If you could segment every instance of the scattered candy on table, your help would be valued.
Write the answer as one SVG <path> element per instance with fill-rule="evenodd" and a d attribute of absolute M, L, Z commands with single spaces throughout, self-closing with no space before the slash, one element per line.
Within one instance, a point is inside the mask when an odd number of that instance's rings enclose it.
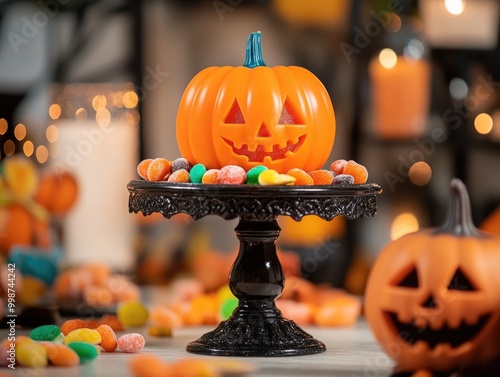
<path fill-rule="evenodd" d="M 120 336 L 117 340 L 117 344 L 120 349 L 124 352 L 129 353 L 134 353 L 140 351 L 145 345 L 145 339 L 141 334 L 137 333 L 131 333 Z"/>
<path fill-rule="evenodd" d="M 147 308 L 143 304 L 139 302 L 126 302 L 121 304 L 118 308 L 117 313 L 118 318 L 122 324 L 126 327 L 138 327 L 142 326 L 147 322 L 149 315 Z"/>

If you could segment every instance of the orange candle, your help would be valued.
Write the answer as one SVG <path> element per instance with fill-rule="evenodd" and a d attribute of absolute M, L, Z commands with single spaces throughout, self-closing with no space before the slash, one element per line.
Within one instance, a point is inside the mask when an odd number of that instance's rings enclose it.
<path fill-rule="evenodd" d="M 373 125 L 376 135 L 382 138 L 395 139 L 413 138 L 421 136 L 426 133 L 430 90 L 430 64 L 424 60 L 409 59 L 403 56 L 398 56 L 392 49 L 383 49 L 379 55 L 370 62 L 369 69 L 372 86 L 373 120 Z"/>

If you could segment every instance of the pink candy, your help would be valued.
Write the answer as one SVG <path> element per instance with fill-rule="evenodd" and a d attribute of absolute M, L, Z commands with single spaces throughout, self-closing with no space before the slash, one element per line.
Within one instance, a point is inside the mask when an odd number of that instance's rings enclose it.
<path fill-rule="evenodd" d="M 222 184 L 232 184 L 237 185 L 245 183 L 246 175 L 245 170 L 241 167 L 234 165 L 228 165 L 221 168 L 219 174 L 219 178 Z"/>
<path fill-rule="evenodd" d="M 145 341 L 144 337 L 140 334 L 136 333 L 131 333 L 120 336 L 117 341 L 118 347 L 124 352 L 128 353 L 132 353 L 140 351 L 145 345 Z"/>

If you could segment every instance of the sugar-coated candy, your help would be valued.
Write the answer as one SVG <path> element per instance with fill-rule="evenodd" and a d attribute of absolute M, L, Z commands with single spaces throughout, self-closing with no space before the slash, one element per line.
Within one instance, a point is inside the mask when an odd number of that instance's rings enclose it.
<path fill-rule="evenodd" d="M 343 159 L 341 159 L 334 161 L 330 166 L 330 170 L 335 174 L 337 175 L 342 174 L 345 167 L 347 163 L 347 160 Z"/>
<path fill-rule="evenodd" d="M 167 181 L 169 182 L 184 183 L 189 183 L 190 181 L 190 175 L 188 171 L 184 169 L 180 169 L 172 173 L 169 177 Z"/>
<path fill-rule="evenodd" d="M 353 176 L 355 185 L 356 184 L 362 184 L 366 182 L 368 178 L 368 172 L 365 166 L 362 165 L 352 160 L 349 160 L 344 168 L 343 173 L 343 174 L 347 174 Z"/>
<path fill-rule="evenodd" d="M 338 185 L 347 185 L 354 184 L 354 177 L 350 176 L 352 175 L 344 174 L 338 174 L 340 175 L 336 175 L 334 178 L 333 184 Z"/>
<path fill-rule="evenodd" d="M 171 171 L 172 173 L 179 170 L 183 170 L 181 169 L 188 171 L 190 170 L 190 164 L 188 160 L 184 158 L 178 158 L 174 160 L 171 165 Z"/>
<path fill-rule="evenodd" d="M 102 340 L 101 336 L 97 330 L 85 328 L 81 328 L 72 331 L 66 335 L 65 340 L 64 339 L 65 344 L 69 344 L 73 342 L 83 342 L 93 344 L 99 344 Z"/>
<path fill-rule="evenodd" d="M 98 331 L 101 336 L 102 340 L 101 339 L 100 346 L 107 352 L 114 352 L 117 347 L 117 339 L 116 335 L 114 331 L 110 326 L 104 324 L 97 327 L 96 331 Z"/>
<path fill-rule="evenodd" d="M 205 184 L 220 184 L 221 182 L 219 176 L 220 170 L 218 169 L 208 169 L 202 178 L 202 183 Z"/>
<path fill-rule="evenodd" d="M 45 349 L 47 354 L 48 360 L 52 365 L 59 366 L 74 366 L 80 364 L 80 359 L 77 353 L 73 349 L 66 345 L 49 342 L 42 342 L 40 343 Z"/>
<path fill-rule="evenodd" d="M 76 352 L 80 359 L 80 363 L 84 363 L 91 360 L 95 358 L 99 355 L 99 352 L 96 346 L 92 344 L 84 342 L 73 342 L 69 344 L 68 343 L 68 347 L 72 349 Z"/>
<path fill-rule="evenodd" d="M 138 327 L 142 326 L 147 322 L 149 315 L 147 308 L 140 302 L 126 302 L 119 305 L 117 311 L 117 316 L 120 322 L 126 327 Z"/>
<path fill-rule="evenodd" d="M 265 170 L 269 170 L 266 166 L 262 165 L 257 165 L 249 170 L 246 175 L 246 179 L 245 183 L 251 185 L 258 185 L 259 183 L 258 178 L 260 174 L 261 173 Z"/>
<path fill-rule="evenodd" d="M 198 163 L 200 164 L 195 164 L 191 169 L 189 173 L 190 175 L 190 181 L 193 183 L 202 183 L 202 178 L 205 173 L 207 170 L 204 164 Z"/>
<path fill-rule="evenodd" d="M 145 345 L 145 339 L 141 334 L 137 333 L 130 333 L 120 336 L 117 341 L 118 346 L 122 351 L 128 353 L 132 353 L 140 351 Z"/>
<path fill-rule="evenodd" d="M 136 355 L 130 359 L 128 366 L 132 373 L 133 377 L 161 377 L 174 376 L 172 373 L 172 367 L 157 356 L 153 354 L 148 354 L 144 354 Z"/>
<path fill-rule="evenodd" d="M 307 303 L 301 302 L 296 301 L 288 299 L 280 299 L 276 301 L 277 308 L 282 312 L 284 317 L 292 320 L 299 325 L 303 326 L 312 324 L 313 318 L 313 306 Z"/>
<path fill-rule="evenodd" d="M 327 170 L 315 170 L 310 172 L 309 173 L 312 178 L 313 178 L 314 184 L 315 185 L 328 185 L 333 183 L 334 174 L 331 171 Z"/>
<path fill-rule="evenodd" d="M 44 347 L 39 344 L 35 342 L 24 342 L 16 346 L 16 362 L 23 366 L 27 367 L 38 368 L 45 367 L 48 363 L 47 353 Z"/>
<path fill-rule="evenodd" d="M 296 178 L 285 174 L 280 174 L 275 170 L 269 169 L 261 172 L 261 173 L 258 177 L 258 181 L 260 185 L 289 185 L 295 182 Z"/>
<path fill-rule="evenodd" d="M 61 329 L 58 326 L 54 325 L 45 325 L 34 328 L 30 333 L 30 338 L 37 341 L 51 341 L 58 337 L 61 333 Z"/>
<path fill-rule="evenodd" d="M 231 184 L 236 185 L 243 184 L 246 179 L 246 174 L 245 170 L 241 167 L 236 165 L 228 165 L 221 168 L 219 174 L 219 178 L 222 184 Z"/>
<path fill-rule="evenodd" d="M 147 172 L 149 166 L 153 160 L 154 159 L 145 159 L 138 164 L 137 168 L 137 172 L 142 179 L 148 180 Z"/>
<path fill-rule="evenodd" d="M 167 159 L 163 158 L 155 158 L 149 165 L 147 171 L 147 179 L 150 181 L 159 181 L 163 180 L 170 174 L 171 168 L 171 164 Z"/>
<path fill-rule="evenodd" d="M 149 335 L 156 337 L 171 337 L 172 335 L 172 329 L 169 327 L 164 327 L 150 326 L 149 328 L 148 326 L 148 331 Z"/>
<path fill-rule="evenodd" d="M 303 170 L 298 168 L 291 168 L 287 173 L 287 175 L 289 175 L 295 178 L 296 180 L 293 184 L 297 186 L 300 185 L 313 185 L 314 183 L 313 178 Z"/>

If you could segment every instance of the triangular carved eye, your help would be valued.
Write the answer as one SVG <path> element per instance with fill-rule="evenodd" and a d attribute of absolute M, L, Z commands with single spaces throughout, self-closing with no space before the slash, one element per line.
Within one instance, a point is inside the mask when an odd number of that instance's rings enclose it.
<path fill-rule="evenodd" d="M 396 279 L 396 281 L 392 283 L 395 286 L 411 288 L 416 288 L 419 286 L 419 282 L 417 270 L 416 271 L 415 265 L 409 272 L 400 279 Z"/>
<path fill-rule="evenodd" d="M 286 97 L 284 104 L 278 123 L 279 124 L 304 124 L 302 120 L 298 114 L 297 113 L 293 105 L 290 100 Z"/>
<path fill-rule="evenodd" d="M 451 290 L 472 291 L 475 291 L 476 289 L 460 268 L 458 268 L 455 273 L 448 286 L 448 289 Z"/>
<path fill-rule="evenodd" d="M 245 124 L 245 121 L 242 112 L 238 103 L 236 99 L 235 99 L 224 121 L 224 123 L 229 124 Z"/>

